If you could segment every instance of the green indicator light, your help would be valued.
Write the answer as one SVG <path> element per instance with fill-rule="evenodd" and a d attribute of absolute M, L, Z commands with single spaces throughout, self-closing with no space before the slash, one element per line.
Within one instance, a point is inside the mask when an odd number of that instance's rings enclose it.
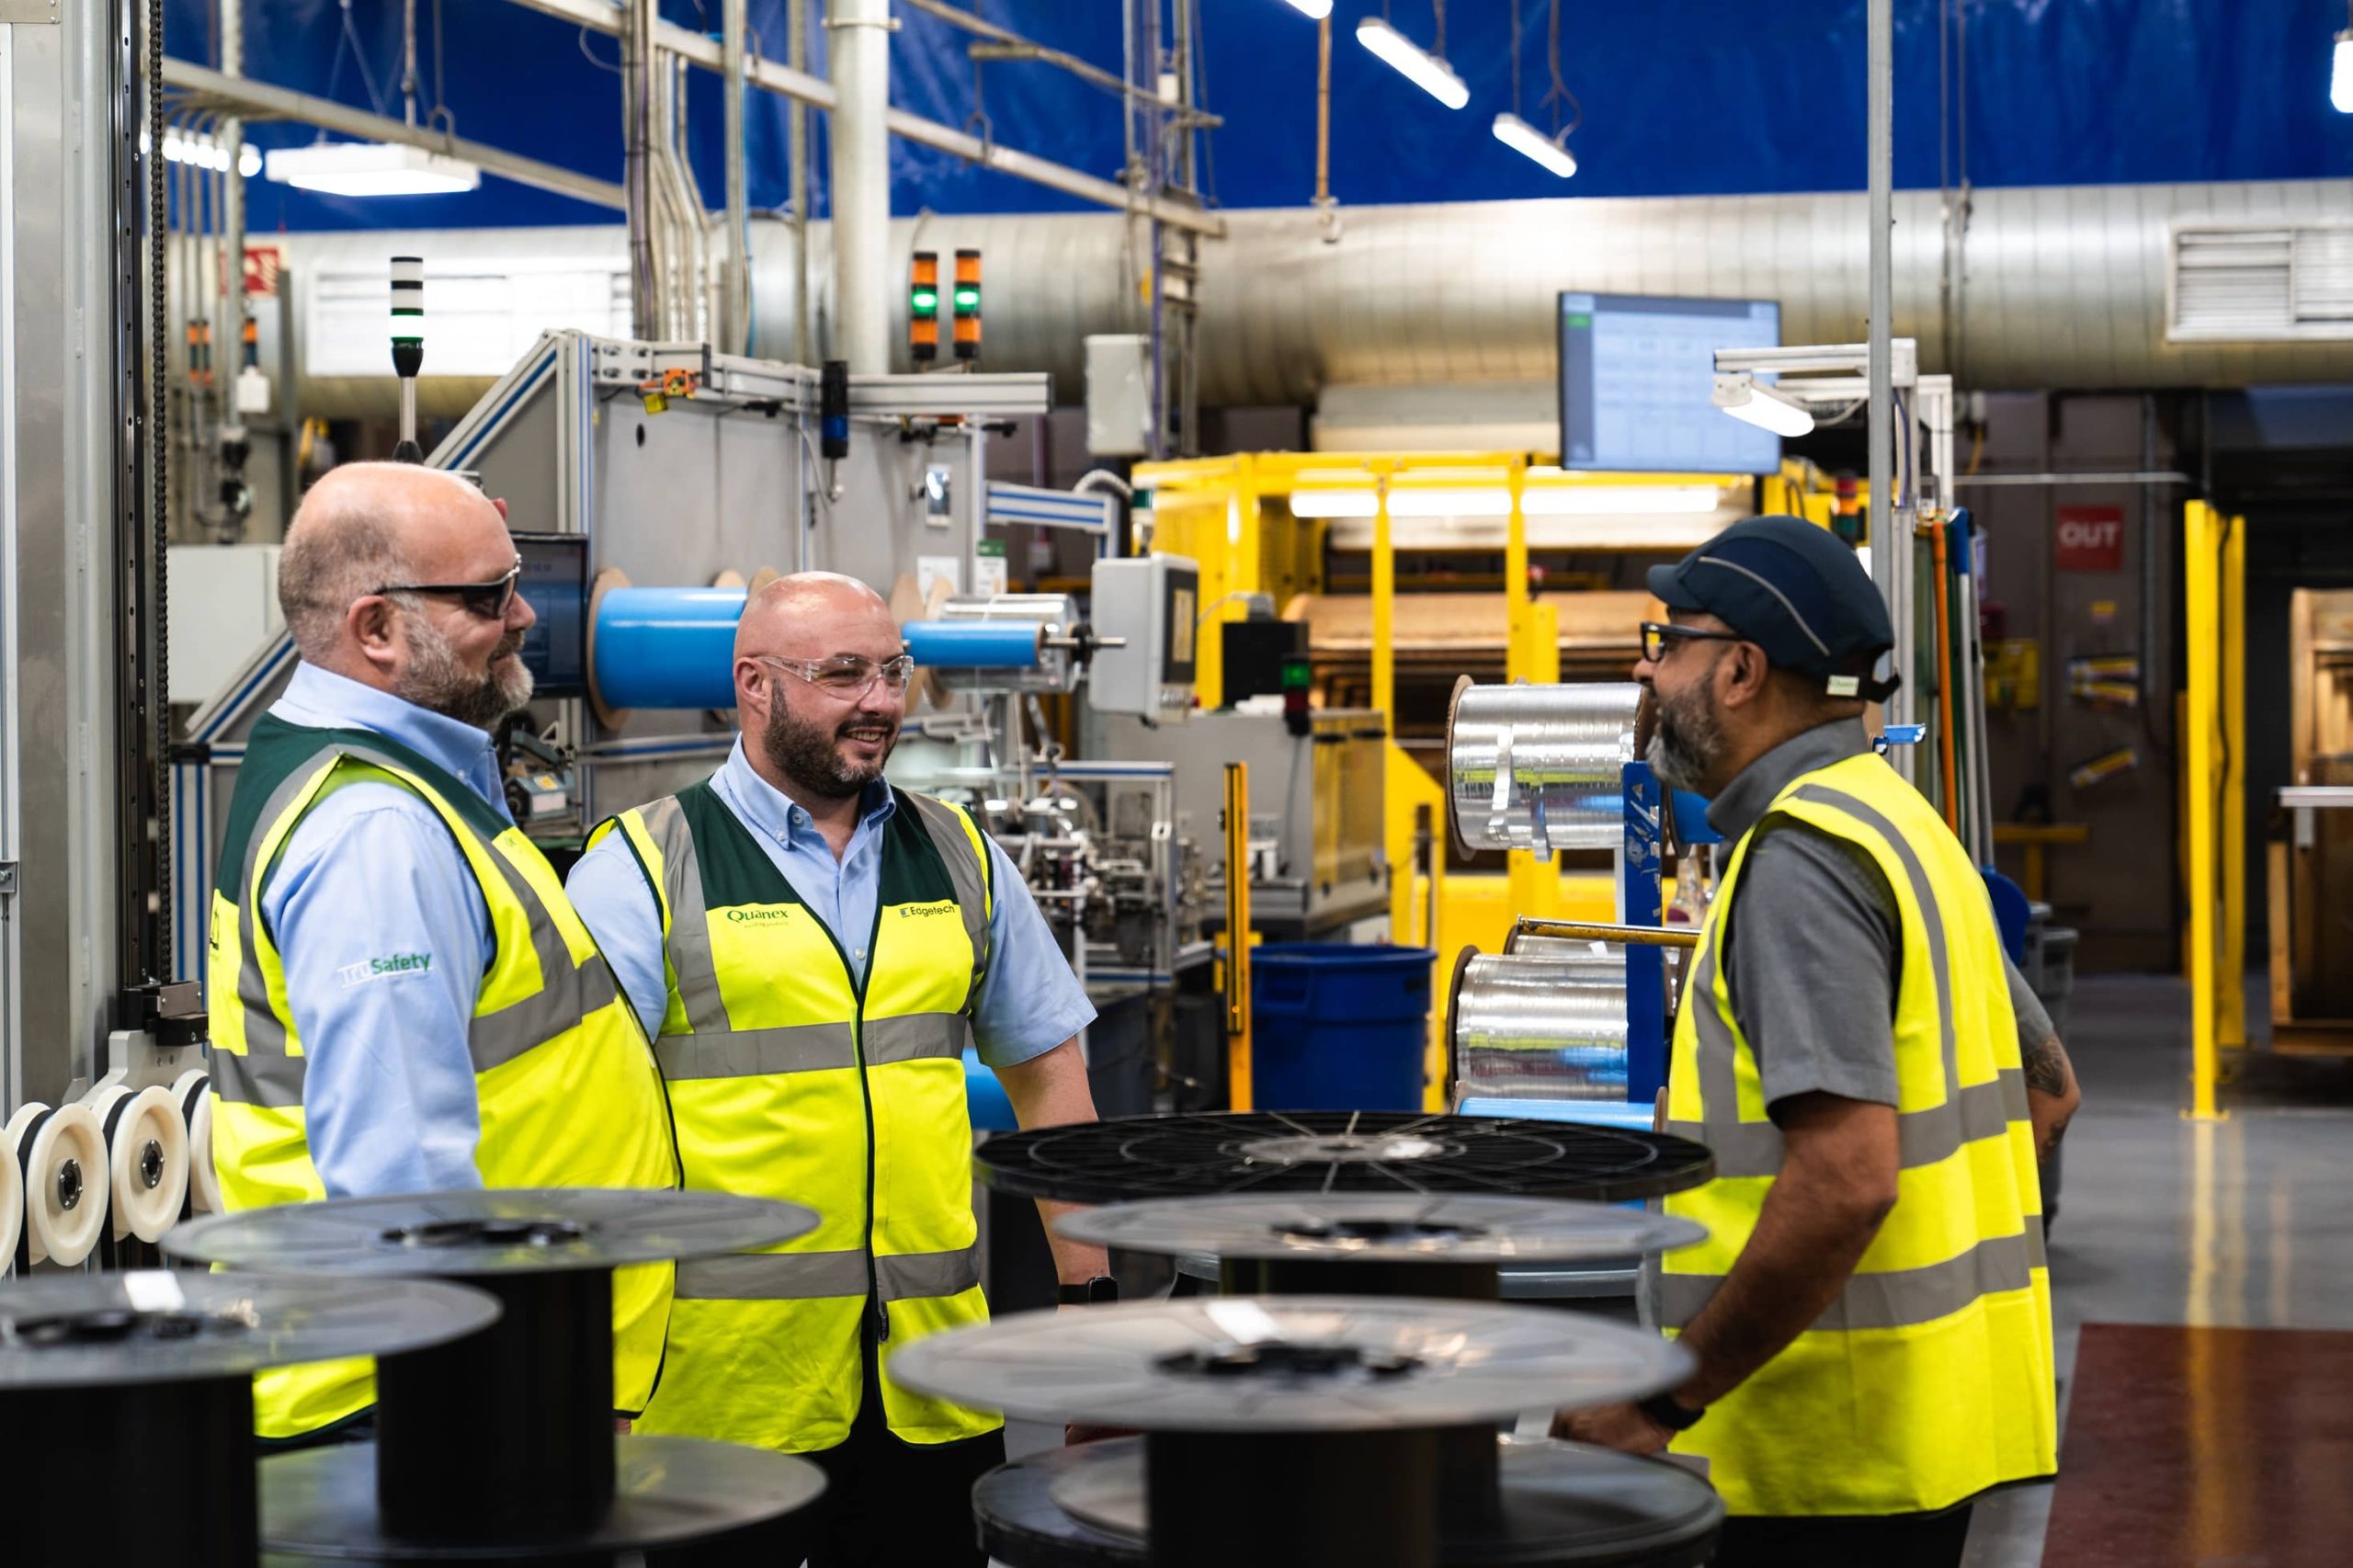
<path fill-rule="evenodd" d="M 1308 660 L 1287 656 L 1283 662 L 1281 669 L 1281 685 L 1285 690 L 1304 690 L 1312 685 L 1312 668 Z"/>
<path fill-rule="evenodd" d="M 960 287 L 954 291 L 953 301 L 956 308 L 961 312 L 979 308 L 981 297 L 979 289 Z"/>
<path fill-rule="evenodd" d="M 936 290 L 928 289 L 916 289 L 911 296 L 912 306 L 917 312 L 935 315 L 939 299 Z"/>
<path fill-rule="evenodd" d="M 1590 327 L 1592 319 L 1590 315 L 1581 314 L 1573 314 L 1567 317 L 1567 325 L 1573 328 L 1582 329 Z"/>

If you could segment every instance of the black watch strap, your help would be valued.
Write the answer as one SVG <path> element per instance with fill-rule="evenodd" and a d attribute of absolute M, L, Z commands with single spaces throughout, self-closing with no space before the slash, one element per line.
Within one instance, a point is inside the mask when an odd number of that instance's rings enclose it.
<path fill-rule="evenodd" d="M 1706 1415 L 1705 1408 L 1695 1410 L 1684 1405 L 1673 1398 L 1671 1394 L 1662 1392 L 1639 1402 L 1635 1407 L 1656 1424 L 1672 1431 L 1680 1432 L 1688 1430 Z"/>
<path fill-rule="evenodd" d="M 1080 1283 L 1063 1283 L 1058 1285 L 1058 1303 L 1064 1305 L 1099 1304 L 1117 1302 L 1120 1299 L 1118 1281 L 1110 1276 L 1097 1276 Z"/>

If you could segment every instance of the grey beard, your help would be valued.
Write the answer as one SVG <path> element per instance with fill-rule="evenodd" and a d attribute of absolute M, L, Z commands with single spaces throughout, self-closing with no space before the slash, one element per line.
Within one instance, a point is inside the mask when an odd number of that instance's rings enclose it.
<path fill-rule="evenodd" d="M 797 720 L 779 703 L 772 708 L 761 741 L 769 759 L 795 787 L 815 799 L 838 801 L 856 797 L 881 776 L 895 737 L 881 756 L 871 767 L 846 765 L 835 746 L 843 726 L 827 727 Z"/>
<path fill-rule="evenodd" d="M 1704 793 L 1704 783 L 1722 745 L 1722 732 L 1712 707 L 1704 697 L 1688 712 L 1677 712 L 1662 701 L 1645 758 L 1661 782 L 1670 789 Z"/>
<path fill-rule="evenodd" d="M 405 620 L 412 654 L 408 669 L 394 682 L 393 694 L 428 710 L 487 732 L 529 702 L 534 688 L 533 676 L 519 659 L 496 658 L 487 671 L 478 674 L 464 669 L 449 639 L 421 615 L 410 614 Z"/>

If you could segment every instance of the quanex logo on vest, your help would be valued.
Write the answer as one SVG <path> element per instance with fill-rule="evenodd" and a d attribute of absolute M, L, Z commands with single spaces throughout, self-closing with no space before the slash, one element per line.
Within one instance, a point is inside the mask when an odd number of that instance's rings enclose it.
<path fill-rule="evenodd" d="M 790 905 L 772 905 L 768 906 L 732 906 L 725 911 L 725 917 L 731 923 L 759 923 L 786 922 L 794 918 L 794 907 Z"/>

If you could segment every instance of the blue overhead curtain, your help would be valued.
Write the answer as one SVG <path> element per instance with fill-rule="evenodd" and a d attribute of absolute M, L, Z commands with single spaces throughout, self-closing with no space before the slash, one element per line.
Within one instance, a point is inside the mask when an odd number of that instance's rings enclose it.
<path fill-rule="evenodd" d="M 1448 112 L 1355 44 L 1353 24 L 1380 6 L 1342 0 L 1334 16 L 1333 190 L 1347 205 L 1535 197 L 1757 193 L 1859 188 L 1863 183 L 1863 0 L 1648 0 L 1639 5 L 1563 0 L 1563 76 L 1585 112 L 1572 142 L 1583 168 L 1565 185 L 1492 140 L 1489 123 L 1511 105 L 1508 0 L 1450 0 L 1446 52 L 1473 93 L 1466 110 Z M 2326 105 L 2330 40 L 2346 13 L 2332 0 L 1897 0 L 1897 184 L 1938 184 L 1938 16 L 1955 6 L 1967 26 L 1967 174 L 1991 186 L 2353 176 L 2353 120 Z M 462 134 L 613 180 L 621 173 L 617 45 L 504 0 L 443 0 L 448 101 Z M 1206 104 L 1227 120 L 1205 146 L 1204 180 L 1225 207 L 1299 206 L 1312 196 L 1315 28 L 1280 0 L 1200 0 Z M 1106 178 L 1117 178 L 1124 152 L 1116 99 L 1047 65 L 1004 62 L 984 66 L 981 103 L 995 140 Z M 470 196 L 359 201 L 318 198 L 256 181 L 251 227 L 481 226 L 611 221 L 603 210 L 494 179 Z M 339 0 L 245 0 L 248 71 L 275 83 L 365 106 L 369 97 L 347 49 L 338 74 Z M 1085 204 L 898 140 L 892 142 L 894 210 L 1070 210 Z M 901 6 L 892 90 L 901 108 L 959 127 L 975 114 L 974 74 L 962 32 Z M 1117 71 L 1121 60 L 1120 0 L 978 0 L 982 16 Z M 787 199 L 785 104 L 755 92 L 747 119 L 753 204 L 779 208 Z M 350 15 L 380 92 L 398 115 L 399 0 L 353 0 Z M 1522 0 L 1522 117 L 1548 131 L 1547 0 Z M 722 199 L 718 82 L 694 72 L 692 154 L 709 199 Z M 193 61 L 215 58 L 210 6 L 170 0 L 169 51 Z M 784 0 L 752 0 L 751 21 L 767 55 L 784 56 Z M 719 0 L 663 0 L 666 19 L 715 32 Z M 1426 45 L 1434 31 L 1429 0 L 1392 0 L 1393 23 Z M 418 0 L 426 100 L 430 104 L 432 0 Z M 264 125 L 252 133 L 265 147 L 308 140 L 308 131 Z M 817 212 L 824 212 L 824 116 L 815 116 Z"/>

